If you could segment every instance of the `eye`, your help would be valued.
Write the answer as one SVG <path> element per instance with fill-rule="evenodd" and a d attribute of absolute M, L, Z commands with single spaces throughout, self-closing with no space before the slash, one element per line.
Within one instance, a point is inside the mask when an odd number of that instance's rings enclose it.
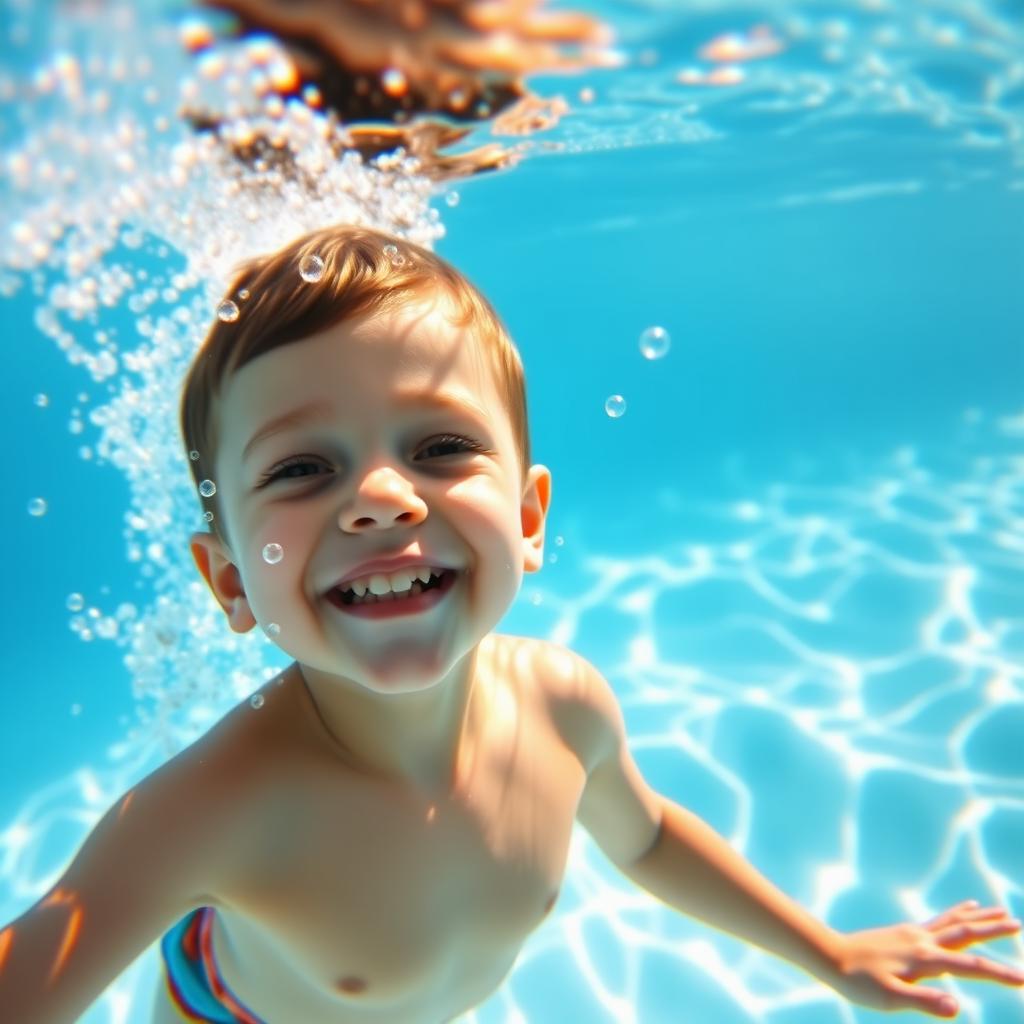
<path fill-rule="evenodd" d="M 325 462 L 308 455 L 293 456 L 274 466 L 263 475 L 256 487 L 263 487 L 279 479 L 296 480 L 319 474 L 314 473 L 317 468 L 327 468 Z M 468 451 L 485 454 L 490 454 L 489 450 L 474 440 L 456 434 L 445 434 L 436 438 L 426 447 L 420 450 L 420 454 L 431 457 Z"/>
<path fill-rule="evenodd" d="M 477 442 L 459 435 L 447 434 L 434 439 L 431 444 L 421 450 L 421 454 L 428 454 L 433 453 L 445 454 L 444 449 L 454 449 L 458 451 L 472 451 L 480 453 L 486 453 L 486 449 Z"/>
<path fill-rule="evenodd" d="M 312 474 L 298 471 L 305 467 L 323 467 L 323 463 L 319 461 L 313 461 L 311 456 L 299 455 L 285 460 L 272 468 L 262 477 L 257 486 L 262 487 L 277 479 L 299 479 Z M 293 469 L 298 470 L 294 473 L 289 471 Z"/>

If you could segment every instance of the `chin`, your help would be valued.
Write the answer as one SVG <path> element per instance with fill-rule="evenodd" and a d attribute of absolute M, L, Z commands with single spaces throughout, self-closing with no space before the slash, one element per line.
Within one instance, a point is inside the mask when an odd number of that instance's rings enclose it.
<path fill-rule="evenodd" d="M 382 694 L 400 694 L 426 691 L 442 685 L 452 672 L 452 663 L 425 665 L 422 653 L 410 652 L 405 656 L 390 656 L 386 654 L 376 662 L 371 660 L 364 664 L 357 678 L 360 685 L 369 690 Z"/>

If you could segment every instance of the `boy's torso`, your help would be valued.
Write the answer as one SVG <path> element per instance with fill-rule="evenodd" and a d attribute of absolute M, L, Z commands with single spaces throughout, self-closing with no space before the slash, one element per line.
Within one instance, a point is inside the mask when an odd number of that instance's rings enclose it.
<path fill-rule="evenodd" d="M 478 734 L 464 737 L 454 788 L 447 794 L 415 793 L 341 765 L 297 672 L 291 672 L 265 706 L 277 705 L 278 716 L 253 729 L 240 758 L 259 796 L 245 813 L 235 871 L 208 900 L 218 911 L 212 939 L 224 981 L 240 1000 L 272 1024 L 338 1024 L 371 1021 L 381 1024 L 440 1024 L 485 999 L 508 973 L 527 935 L 543 921 L 556 898 L 566 862 L 576 809 L 587 777 L 582 755 L 565 736 L 565 703 L 550 684 L 546 668 L 549 645 L 541 641 L 493 635 L 483 642 L 476 686 L 486 702 Z"/>

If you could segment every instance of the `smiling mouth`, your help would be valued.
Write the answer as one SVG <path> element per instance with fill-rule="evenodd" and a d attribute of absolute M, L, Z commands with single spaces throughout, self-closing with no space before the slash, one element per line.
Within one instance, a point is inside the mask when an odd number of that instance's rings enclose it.
<path fill-rule="evenodd" d="M 360 598 L 351 590 L 343 590 L 337 586 L 327 593 L 327 598 L 334 606 L 347 613 L 363 617 L 389 617 L 393 615 L 413 614 L 425 610 L 439 602 L 451 588 L 458 574 L 455 570 L 446 569 L 437 577 L 433 577 L 426 585 L 416 579 L 409 591 L 398 593 L 391 592 L 381 595 L 366 594 Z"/>

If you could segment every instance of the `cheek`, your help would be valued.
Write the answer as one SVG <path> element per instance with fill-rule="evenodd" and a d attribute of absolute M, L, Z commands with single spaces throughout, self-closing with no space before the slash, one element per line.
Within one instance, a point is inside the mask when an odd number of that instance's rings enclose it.
<path fill-rule="evenodd" d="M 469 536 L 475 536 L 478 542 L 494 555 L 499 553 L 504 561 L 513 556 L 516 543 L 521 537 L 522 531 L 519 506 L 511 495 L 505 493 L 492 481 L 479 482 L 467 481 L 460 485 L 456 504 L 452 506 L 452 521 Z"/>
<path fill-rule="evenodd" d="M 263 596 L 264 601 L 276 591 L 291 591 L 293 583 L 301 574 L 308 559 L 305 540 L 309 535 L 304 516 L 294 508 L 276 510 L 253 526 L 249 533 L 245 559 L 245 574 L 253 589 Z"/>
<path fill-rule="evenodd" d="M 294 550 L 304 537 L 308 537 L 314 517 L 311 503 L 294 502 L 266 508 L 252 523 L 248 533 L 250 540 L 250 555 L 267 565 L 262 554 L 266 545 L 280 545 L 286 558 L 290 549 Z"/>
<path fill-rule="evenodd" d="M 449 498 L 468 513 L 477 516 L 480 520 L 493 524 L 505 524 L 511 517 L 518 521 L 518 501 L 508 486 L 486 476 L 479 476 L 462 481 L 449 491 Z"/>

